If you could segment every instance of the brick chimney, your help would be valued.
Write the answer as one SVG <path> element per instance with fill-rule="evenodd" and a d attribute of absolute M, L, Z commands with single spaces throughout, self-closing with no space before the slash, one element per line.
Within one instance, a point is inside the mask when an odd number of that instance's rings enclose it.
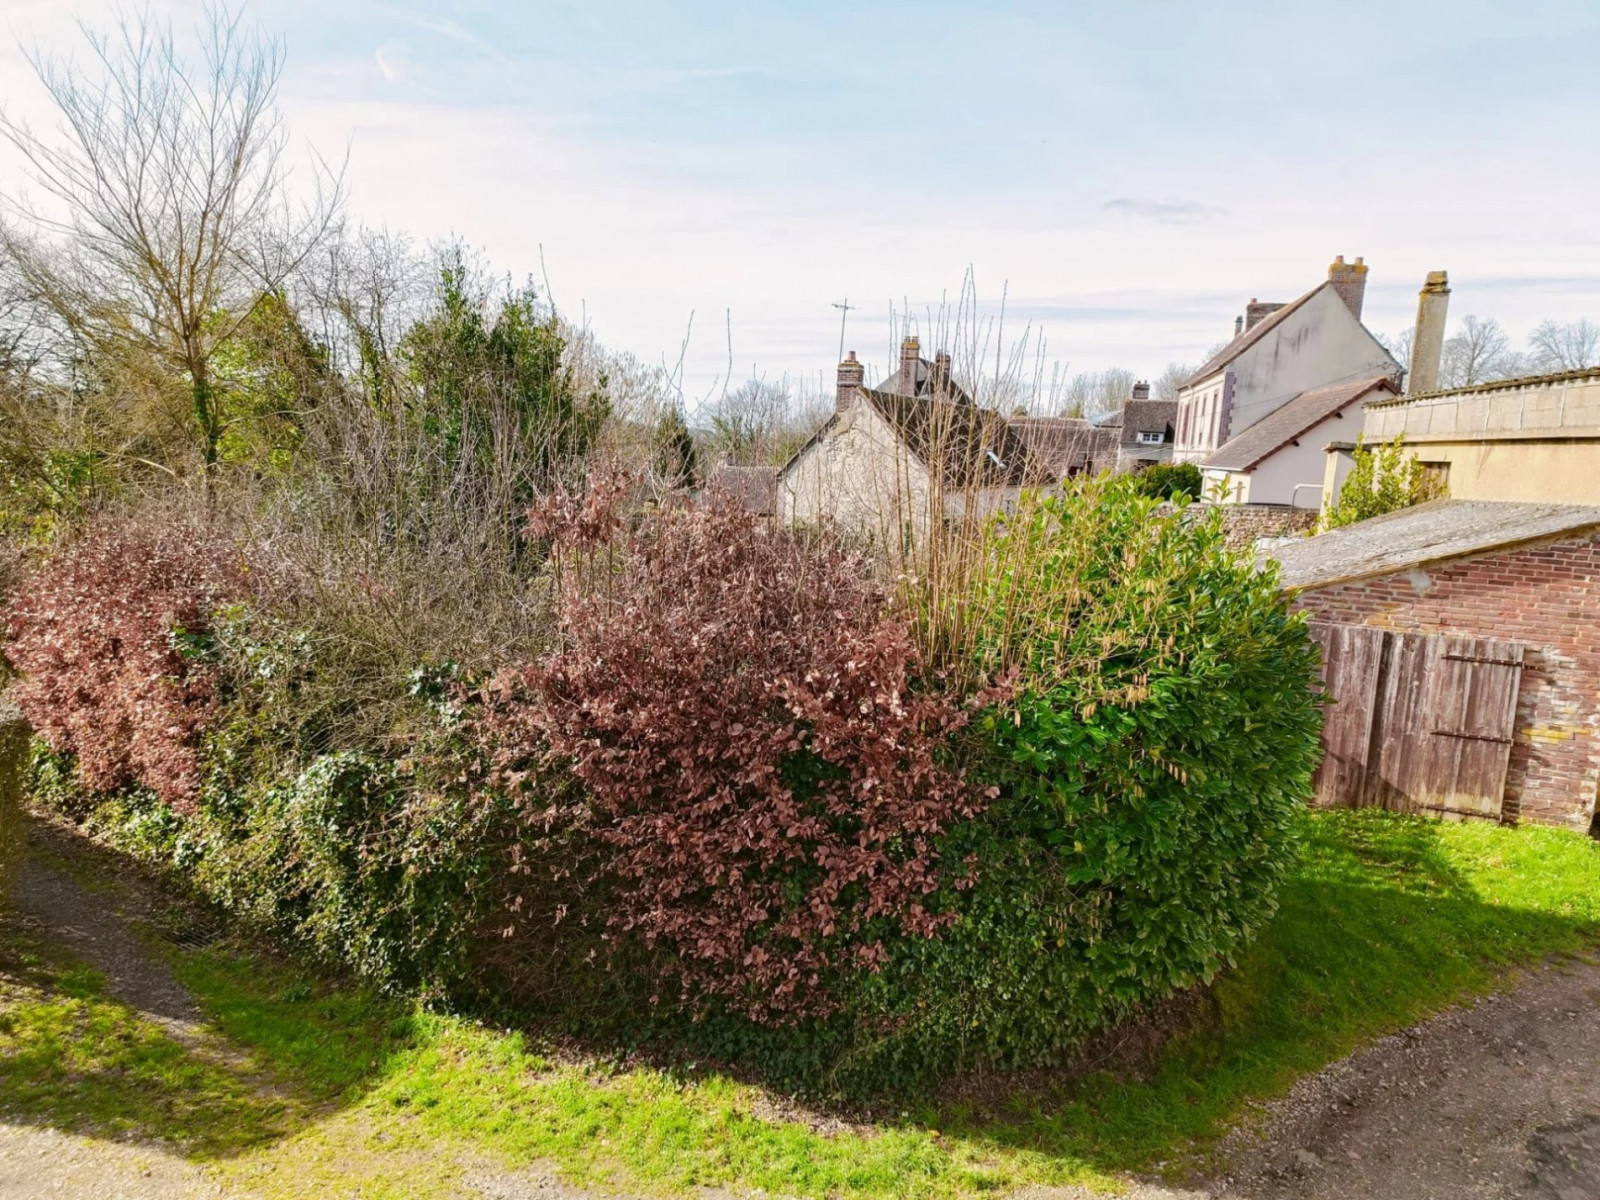
<path fill-rule="evenodd" d="M 856 352 L 852 350 L 837 367 L 836 412 L 842 412 L 853 403 L 864 382 L 864 366 L 857 359 Z"/>
<path fill-rule="evenodd" d="M 1262 302 L 1252 297 L 1247 306 L 1244 324 L 1244 329 L 1248 330 L 1254 327 L 1264 318 L 1284 307 L 1283 303 Z"/>
<path fill-rule="evenodd" d="M 1450 291 L 1447 271 L 1430 271 L 1419 294 L 1419 302 L 1412 344 L 1411 361 L 1407 382 L 1407 394 L 1418 394 L 1437 390 Z"/>
<path fill-rule="evenodd" d="M 1346 263 L 1340 254 L 1329 267 L 1329 279 L 1336 291 L 1357 320 L 1361 319 L 1368 268 L 1359 256 L 1351 263 Z"/>
<path fill-rule="evenodd" d="M 914 396 L 916 389 L 916 370 L 920 354 L 920 344 L 917 336 L 913 335 L 903 338 L 901 349 L 897 391 L 905 396 Z"/>
<path fill-rule="evenodd" d="M 1131 395 L 1131 399 L 1136 401 L 1143 400 L 1148 400 L 1150 397 L 1150 384 L 1145 381 L 1139 381 L 1134 384 Z"/>
<path fill-rule="evenodd" d="M 932 368 L 931 389 L 935 395 L 942 398 L 947 397 L 951 389 L 952 358 L 948 352 L 940 351 L 935 354 Z"/>

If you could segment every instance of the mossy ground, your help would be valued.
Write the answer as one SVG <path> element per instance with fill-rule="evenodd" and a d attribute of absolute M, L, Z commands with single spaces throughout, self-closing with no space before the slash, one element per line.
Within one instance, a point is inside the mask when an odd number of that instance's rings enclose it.
<path fill-rule="evenodd" d="M 1272 927 L 1218 983 L 1200 1024 L 1174 1038 L 1140 1077 L 1033 1078 L 999 1104 L 933 1104 L 831 1133 L 784 1117 L 762 1091 L 712 1071 L 618 1068 L 554 1057 L 525 1038 L 338 985 L 235 945 L 162 950 L 212 1025 L 216 1050 L 184 1044 L 108 995 L 96 974 L 13 923 L 0 940 L 0 1089 L 7 1120 L 157 1144 L 199 1161 L 242 1193 L 268 1195 L 452 1196 L 468 1194 L 467 1177 L 546 1163 L 570 1183 L 606 1191 L 673 1193 L 701 1186 L 815 1197 L 966 1196 L 1038 1181 L 1112 1185 L 1121 1171 L 1194 1168 L 1251 1101 L 1269 1098 L 1358 1045 L 1499 983 L 1514 966 L 1600 947 L 1600 845 L 1561 831 L 1431 823 L 1371 813 L 1308 816 L 1303 854 Z"/>

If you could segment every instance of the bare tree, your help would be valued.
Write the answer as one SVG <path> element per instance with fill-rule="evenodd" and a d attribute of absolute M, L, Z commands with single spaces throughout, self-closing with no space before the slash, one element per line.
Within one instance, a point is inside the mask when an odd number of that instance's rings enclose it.
<path fill-rule="evenodd" d="M 1135 378 L 1133 371 L 1116 367 L 1097 372 L 1080 373 L 1073 376 L 1065 389 L 1062 415 L 1092 417 L 1121 408 L 1130 397 Z"/>
<path fill-rule="evenodd" d="M 1409 327 L 1397 334 L 1375 334 L 1377 340 L 1403 370 L 1409 374 L 1415 330 Z"/>
<path fill-rule="evenodd" d="M 1600 364 L 1600 326 L 1585 318 L 1565 323 L 1549 320 L 1542 322 L 1530 336 L 1529 343 L 1532 360 L 1538 370 L 1548 372 L 1575 371 Z"/>
<path fill-rule="evenodd" d="M 1161 400 L 1175 400 L 1181 387 L 1194 373 L 1197 368 L 1193 364 L 1170 362 L 1152 383 L 1152 397 Z"/>
<path fill-rule="evenodd" d="M 1511 349 L 1509 337 L 1498 321 L 1469 315 L 1464 317 L 1457 333 L 1444 342 L 1439 385 L 1445 388 L 1467 387 L 1475 384 L 1509 377 L 1518 372 L 1518 358 Z"/>
<path fill-rule="evenodd" d="M 48 197 L 48 207 L 38 207 L 19 196 L 4 196 L 5 208 L 20 221 L 0 226 L 0 249 L 34 298 L 46 307 L 91 351 L 114 357 L 147 357 L 182 377 L 207 479 L 215 471 L 228 421 L 215 380 L 214 357 L 267 297 L 278 293 L 336 220 L 343 177 L 319 164 L 313 194 L 301 208 L 287 198 L 286 131 L 274 101 L 283 61 L 282 44 L 244 26 L 241 13 L 209 7 L 201 27 L 198 62 L 181 55 L 170 27 L 146 11 L 124 20 L 107 35 L 84 28 L 96 68 L 92 77 L 69 63 L 32 55 L 32 64 L 59 111 L 61 123 L 49 138 L 9 114 L 0 114 L 0 133 L 21 152 L 33 181 Z"/>

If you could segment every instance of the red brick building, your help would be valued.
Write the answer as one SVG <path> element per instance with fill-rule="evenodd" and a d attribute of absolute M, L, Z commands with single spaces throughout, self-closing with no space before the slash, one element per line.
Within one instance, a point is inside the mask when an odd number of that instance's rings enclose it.
<path fill-rule="evenodd" d="M 1423 739 L 1445 737 L 1507 743 L 1509 759 L 1501 762 L 1504 796 L 1495 798 L 1498 817 L 1589 830 L 1595 825 L 1596 796 L 1600 783 L 1600 507 L 1446 500 L 1413 508 L 1275 548 L 1269 554 L 1281 566 L 1284 585 L 1316 622 L 1390 630 L 1402 635 L 1444 635 L 1430 671 L 1444 659 L 1495 664 L 1493 669 L 1521 674 L 1511 687 L 1504 737 L 1484 735 L 1479 718 L 1461 711 L 1459 728 L 1446 729 L 1418 714 L 1428 706 L 1413 703 L 1411 718 Z M 1497 639 L 1500 658 L 1451 653 L 1463 639 Z M 1451 704 L 1467 710 L 1477 701 L 1472 684 L 1457 685 Z M 1409 681 L 1413 691 L 1430 685 L 1420 676 Z"/>

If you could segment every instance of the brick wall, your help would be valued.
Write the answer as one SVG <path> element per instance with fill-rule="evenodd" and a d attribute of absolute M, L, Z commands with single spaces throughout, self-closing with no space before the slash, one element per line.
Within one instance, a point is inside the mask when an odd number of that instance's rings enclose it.
<path fill-rule="evenodd" d="M 1301 593 L 1296 603 L 1318 620 L 1379 626 L 1407 632 L 1458 634 L 1518 641 L 1528 646 L 1518 706 L 1516 739 L 1512 748 L 1504 808 L 1506 818 L 1589 830 L 1600 780 L 1600 538 L 1590 535 L 1453 561 L 1444 565 Z"/>

